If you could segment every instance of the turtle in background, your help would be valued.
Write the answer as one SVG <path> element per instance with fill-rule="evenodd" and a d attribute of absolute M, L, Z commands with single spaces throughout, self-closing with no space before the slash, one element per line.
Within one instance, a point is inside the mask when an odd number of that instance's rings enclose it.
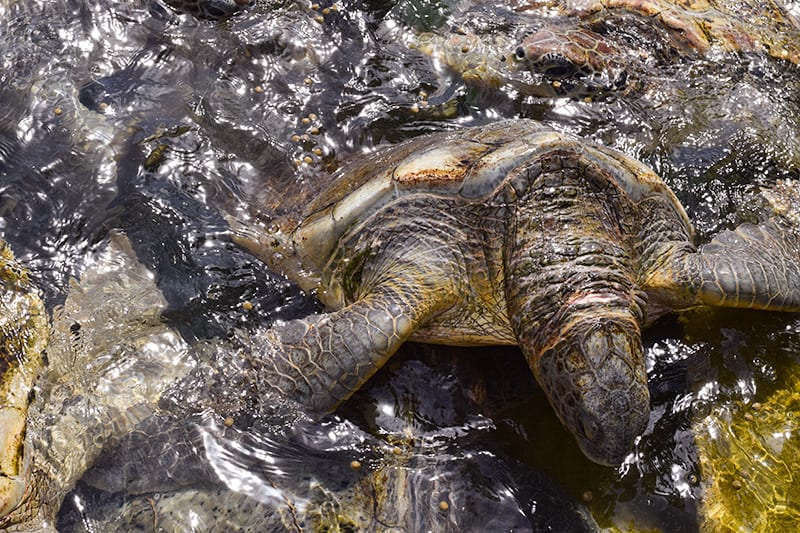
<path fill-rule="evenodd" d="M 459 345 L 518 344 L 555 411 L 588 458 L 601 464 L 621 464 L 648 423 L 649 397 L 640 330 L 667 312 L 705 305 L 800 312 L 800 239 L 796 231 L 798 193 L 793 181 L 782 183 L 764 195 L 779 211 L 762 222 L 723 232 L 701 248 L 695 246 L 692 226 L 676 197 L 650 168 L 618 152 L 525 120 L 512 120 L 419 138 L 374 154 L 339 171 L 325 189 L 306 205 L 307 195 L 285 196 L 280 215 L 257 224 L 243 217 L 232 222 L 238 241 L 320 299 L 329 312 L 273 325 L 263 337 L 261 366 L 265 384 L 316 412 L 330 412 L 372 376 L 406 340 Z"/>
<path fill-rule="evenodd" d="M 513 2 L 502 9 L 478 5 L 455 17 L 450 33 L 424 32 L 405 36 L 409 46 L 421 50 L 458 73 L 467 83 L 492 88 L 507 86 L 524 95 L 543 96 L 637 90 L 647 83 L 659 66 L 708 55 L 714 51 L 764 54 L 796 65 L 800 63 L 800 22 L 782 2 L 711 0 L 687 3 L 667 0 L 617 0 L 610 2 L 591 0 Z"/>

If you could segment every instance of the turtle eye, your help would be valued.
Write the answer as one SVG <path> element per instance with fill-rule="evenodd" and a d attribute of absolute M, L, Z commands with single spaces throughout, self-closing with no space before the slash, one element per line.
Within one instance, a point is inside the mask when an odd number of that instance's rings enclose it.
<path fill-rule="evenodd" d="M 516 48 L 515 52 L 515 56 L 519 59 L 524 59 L 525 57 L 525 52 L 524 47 L 520 46 Z"/>
<path fill-rule="evenodd" d="M 579 429 L 586 439 L 591 442 L 596 442 L 601 439 L 603 434 L 601 426 L 595 418 L 587 413 L 582 413 L 578 420 Z"/>

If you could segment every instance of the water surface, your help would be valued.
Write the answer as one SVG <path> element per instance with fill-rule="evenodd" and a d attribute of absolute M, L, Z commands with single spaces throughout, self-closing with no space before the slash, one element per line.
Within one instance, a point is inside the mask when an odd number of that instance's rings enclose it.
<path fill-rule="evenodd" d="M 509 15 L 502 6 L 451 1 L 322 2 L 260 1 L 226 21 L 201 20 L 152 0 L 21 1 L 0 3 L 0 232 L 35 276 L 51 308 L 65 301 L 70 277 L 78 277 L 89 266 L 91 254 L 114 229 L 128 235 L 138 260 L 153 274 L 167 304 L 163 320 L 189 344 L 226 342 L 235 330 L 250 331 L 320 309 L 313 299 L 232 244 L 226 216 L 251 224 L 297 205 L 296 196 L 317 190 L 341 162 L 379 146 L 434 131 L 486 123 L 505 117 L 530 117 L 611 146 L 650 164 L 680 196 L 702 239 L 751 217 L 746 205 L 759 186 L 797 174 L 800 104 L 797 67 L 757 54 L 714 53 L 661 65 L 638 94 L 526 97 L 509 88 L 490 90 L 474 86 L 406 44 L 420 31 L 447 32 L 477 12 L 492 20 Z M 313 507 L 337 498 L 348 505 L 371 505 L 386 521 L 403 519 L 410 529 L 536 530 L 588 527 L 581 508 L 589 509 L 601 527 L 677 532 L 699 530 L 703 492 L 693 428 L 697 419 L 719 407 L 764 401 L 797 362 L 800 322 L 793 316 L 724 311 L 695 313 L 663 320 L 648 331 L 645 339 L 653 405 L 650 425 L 625 463 L 616 469 L 600 467 L 585 459 L 556 419 L 515 349 L 463 350 L 410 344 L 334 417 L 305 429 L 287 443 L 256 421 L 229 440 L 221 440 L 212 464 L 225 483 L 192 488 L 230 508 L 242 527 L 248 527 L 246 509 L 262 515 L 290 491 Z M 68 532 L 109 520 L 147 520 L 148 506 L 133 496 L 81 482 L 62 510 L 60 526 Z M 189 530 L 202 511 L 190 497 L 149 487 L 165 518 Z M 122 454 L 106 460 L 123 466 L 133 459 Z"/>

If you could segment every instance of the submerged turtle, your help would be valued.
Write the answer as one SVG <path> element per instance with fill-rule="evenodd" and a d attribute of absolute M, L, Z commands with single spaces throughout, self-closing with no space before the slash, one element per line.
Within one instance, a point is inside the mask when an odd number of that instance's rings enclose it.
<path fill-rule="evenodd" d="M 676 197 L 650 169 L 625 155 L 525 120 L 514 120 L 412 140 L 342 169 L 331 185 L 302 211 L 274 221 L 267 229 L 240 229 L 240 241 L 308 290 L 314 291 L 330 312 L 274 325 L 267 333 L 261 372 L 269 386 L 315 411 L 330 411 L 364 383 L 407 340 L 464 345 L 518 344 L 555 410 L 589 459 L 608 465 L 621 463 L 648 422 L 649 400 L 640 329 L 667 312 L 702 305 L 800 311 L 800 239 L 786 219 L 776 216 L 758 225 L 747 224 L 721 234 L 699 250 L 693 243 L 692 227 Z M 796 198 L 795 190 L 786 185 L 783 191 Z"/>
<path fill-rule="evenodd" d="M 580 87 L 597 90 L 610 90 L 637 87 L 628 80 L 647 76 L 654 66 L 670 62 L 677 58 L 705 54 L 713 48 L 734 52 L 757 52 L 800 65 L 800 22 L 787 7 L 777 2 L 711 0 L 688 3 L 668 0 L 567 0 L 556 2 L 517 2 L 510 6 L 513 10 L 493 14 L 488 22 L 473 11 L 466 13 L 461 24 L 449 35 L 444 36 L 430 32 L 408 38 L 411 46 L 431 55 L 460 74 L 466 81 L 479 85 L 494 87 L 507 85 L 524 94 L 543 95 L 551 94 L 554 86 L 560 93 L 563 80 L 571 81 L 565 88 Z"/>

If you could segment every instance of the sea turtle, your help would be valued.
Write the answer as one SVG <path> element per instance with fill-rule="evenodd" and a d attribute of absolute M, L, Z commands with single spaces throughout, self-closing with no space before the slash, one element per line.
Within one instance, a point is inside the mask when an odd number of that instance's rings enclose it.
<path fill-rule="evenodd" d="M 699 250 L 693 243 L 693 229 L 677 198 L 649 167 L 618 152 L 520 118 L 419 138 L 372 155 L 341 170 L 327 189 L 302 208 L 287 205 L 288 214 L 259 227 L 233 223 L 240 242 L 308 290 L 316 293 L 329 312 L 274 325 L 265 335 L 260 370 L 266 385 L 319 413 L 331 410 L 358 388 L 407 340 L 464 345 L 518 344 L 561 421 L 572 432 L 588 458 L 605 465 L 621 463 L 648 422 L 649 400 L 640 329 L 667 312 L 702 305 L 800 311 L 800 240 L 785 217 L 773 217 L 758 225 L 746 224 L 721 234 Z M 795 204 L 783 205 L 780 194 L 766 193 L 786 213 L 796 213 Z M 780 193 L 796 199 L 795 188 L 784 184 Z"/>
<path fill-rule="evenodd" d="M 193 395 L 211 394 L 235 421 L 254 401 L 284 421 L 307 420 L 306 410 L 295 410 L 296 402 L 317 413 L 332 410 L 365 382 L 407 339 L 456 344 L 518 344 L 555 409 L 588 457 L 606 465 L 622 461 L 648 422 L 649 400 L 639 329 L 667 311 L 703 304 L 800 311 L 800 238 L 796 233 L 798 192 L 791 181 L 764 192 L 777 214 L 757 225 L 747 224 L 721 234 L 699 250 L 692 244 L 692 228 L 681 206 L 665 184 L 646 166 L 620 153 L 522 118 L 425 136 L 379 151 L 341 169 L 327 188 L 304 207 L 302 196 L 282 207 L 286 215 L 261 228 L 233 221 L 241 241 L 308 290 L 315 290 L 329 312 L 283 322 L 249 336 L 243 350 L 205 364 L 158 318 L 164 305 L 146 269 L 126 266 L 116 251 L 98 265 L 55 318 L 48 365 L 29 415 L 26 445 L 12 458 L 26 464 L 25 491 L 4 493 L 2 526 L 34 520 L 49 524 L 65 493 L 102 451 L 151 420 L 164 394 L 176 384 Z M 225 432 L 224 414 L 217 412 L 214 424 Z"/>
<path fill-rule="evenodd" d="M 506 10 L 474 8 L 459 16 L 452 32 L 444 35 L 430 31 L 406 36 L 410 46 L 421 50 L 456 71 L 468 82 L 488 87 L 509 86 L 523 94 L 544 95 L 579 90 L 628 90 L 640 86 L 641 79 L 650 76 L 654 67 L 681 58 L 696 57 L 717 49 L 734 52 L 757 52 L 800 65 L 800 21 L 786 5 L 776 2 L 713 0 L 693 2 L 662 0 L 567 0 L 548 2 L 512 2 Z"/>
<path fill-rule="evenodd" d="M 0 304 L 5 355 L 20 355 L 18 347 L 27 342 L 27 360 L 35 359 L 49 336 L 48 360 L 35 391 L 26 434 L 18 434 L 17 406 L 3 407 L 3 439 L 15 441 L 4 453 L 0 492 L 0 531 L 53 531 L 56 523 L 66 531 L 149 530 L 183 530 L 191 525 L 204 531 L 256 530 L 260 531 L 301 530 L 398 531 L 416 530 L 461 531 L 477 519 L 463 507 L 484 509 L 488 526 L 515 529 L 558 522 L 575 531 L 598 531 L 583 505 L 545 475 L 520 465 L 513 459 L 487 452 L 462 424 L 457 426 L 460 439 L 417 434 L 390 443 L 364 432 L 347 420 L 330 420 L 312 428 L 291 401 L 270 395 L 252 372 L 252 360 L 261 354 L 225 340 L 189 344 L 161 318 L 166 302 L 124 235 L 115 232 L 109 241 L 98 246 L 93 263 L 70 288 L 63 306 L 55 310 L 51 327 L 24 268 L 12 262 L 5 247 L 1 286 L 6 297 Z M 81 478 L 82 487 L 109 491 L 103 500 L 87 502 L 79 489 L 70 499 L 79 512 L 56 519 L 63 498 Z M 3 397 L 28 402 L 31 383 L 18 379 Z M 470 401 L 455 391 L 453 400 L 462 409 Z M 13 368 L 4 377 L 20 376 Z M 505 494 L 508 486 L 516 487 L 513 495 Z M 476 476 L 475 472 L 491 472 L 492 476 Z"/>

